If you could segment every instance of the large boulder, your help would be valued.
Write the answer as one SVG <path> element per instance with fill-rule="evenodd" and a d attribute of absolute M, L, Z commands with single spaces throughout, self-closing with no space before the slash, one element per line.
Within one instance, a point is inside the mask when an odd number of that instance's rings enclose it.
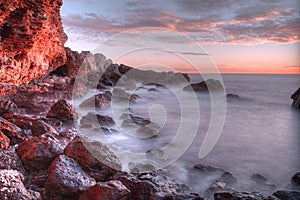
<path fill-rule="evenodd" d="M 113 181 L 104 182 L 100 182 L 95 185 L 91 187 L 80 196 L 79 200 L 96 200 L 105 199 L 109 200 L 110 199 L 125 200 L 129 199 L 129 196 L 130 192 L 121 182 L 116 180 L 111 180 Z"/>
<path fill-rule="evenodd" d="M 117 171 L 123 169 L 118 158 L 110 148 L 104 144 L 100 142 L 96 141 L 92 141 L 82 136 L 76 136 L 75 139 L 68 144 L 64 151 L 65 155 L 77 161 L 80 165 L 87 173 L 98 181 L 107 181 L 109 177 L 116 173 Z"/>
<path fill-rule="evenodd" d="M 51 194 L 55 194 L 65 196 L 70 196 L 79 195 L 90 187 L 96 184 L 96 181 L 92 178 L 85 172 L 82 169 L 79 165 L 75 160 L 64 155 L 60 155 L 54 160 L 48 169 L 48 176 L 47 180 L 45 184 L 46 191 Z"/>
<path fill-rule="evenodd" d="M 32 191 L 26 189 L 23 183 L 24 179 L 23 175 L 19 172 L 15 170 L 0 170 L 0 199 L 7 200 L 35 200 L 41 199 L 40 194 L 37 192 Z"/>
<path fill-rule="evenodd" d="M 2 139 L 0 140 L 5 141 L 7 136 L 8 139 L 9 137 L 10 143 L 11 144 L 17 144 L 23 141 L 25 138 L 22 131 L 19 127 L 12 123 L 1 117 L 0 118 L 0 130 L 2 134 L 1 133 Z M 6 143 L 4 141 L 4 143 L 2 145 Z"/>
<path fill-rule="evenodd" d="M 300 109 L 300 87 L 291 95 L 291 99 L 293 99 L 292 106 L 293 108 Z"/>
<path fill-rule="evenodd" d="M 62 121 L 73 120 L 71 119 L 76 119 L 78 118 L 78 114 L 73 106 L 68 102 L 64 99 L 60 99 L 52 106 L 50 110 L 47 114 L 46 116 L 50 118 L 56 118 Z"/>
<path fill-rule="evenodd" d="M 62 5 L 62 0 L 46 0 L 42 1 L 28 0 L 10 1 L 12 0 L 2 0 L 0 6 L 0 50 L 1 54 L 0 63 L 1 67 L 0 72 L 0 83 L 10 83 L 19 84 L 31 81 L 31 80 L 42 76 L 62 65 L 65 64 L 66 58 L 64 47 L 67 37 L 63 30 L 60 14 L 60 8 Z"/>
<path fill-rule="evenodd" d="M 17 151 L 18 156 L 20 157 L 23 162 L 25 167 L 28 169 L 46 169 L 51 163 L 55 158 L 57 156 L 63 153 L 63 148 L 58 142 L 56 139 L 46 135 L 43 135 L 38 137 L 34 137 L 28 140 L 26 140 L 19 144 Z"/>

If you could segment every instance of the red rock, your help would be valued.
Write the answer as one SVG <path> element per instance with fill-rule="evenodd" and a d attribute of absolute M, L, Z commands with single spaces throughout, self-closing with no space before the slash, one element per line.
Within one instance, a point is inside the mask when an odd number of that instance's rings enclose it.
<path fill-rule="evenodd" d="M 3 133 L 0 131 L 0 150 L 7 149 L 9 146 L 10 141 L 8 137 Z"/>
<path fill-rule="evenodd" d="M 67 37 L 63 30 L 60 14 L 59 12 L 62 5 L 62 0 L 46 0 L 42 1 L 24 0 L 15 1 L 7 0 L 2 0 L 0 6 L 0 31 L 1 43 L 0 47 L 1 57 L 0 83 L 13 83 L 17 84 L 24 83 L 48 73 L 56 68 L 65 64 L 66 58 L 64 47 Z"/>
<path fill-rule="evenodd" d="M 8 121 L 15 124 L 24 130 L 30 130 L 32 135 L 34 136 L 38 136 L 44 134 L 50 134 L 54 135 L 58 134 L 56 130 L 57 129 L 55 129 L 47 123 L 42 120 L 38 119 L 35 119 L 27 116 L 19 115 L 13 115 L 7 114 L 2 116 Z"/>
<path fill-rule="evenodd" d="M 96 184 L 96 181 L 92 178 L 85 172 L 82 169 L 76 161 L 64 155 L 60 155 L 54 160 L 48 169 L 48 177 L 45 186 L 47 192 L 52 194 L 56 194 L 66 196 L 79 195 L 90 187 Z"/>
<path fill-rule="evenodd" d="M 20 157 L 24 164 L 24 167 L 28 169 L 44 169 L 48 167 L 58 154 L 59 155 L 63 153 L 63 147 L 59 144 L 57 140 L 49 136 L 42 135 L 38 137 L 34 137 L 28 140 L 26 140 L 19 144 L 17 151 L 18 156 Z"/>
<path fill-rule="evenodd" d="M 0 169 L 16 170 L 20 172 L 24 175 L 26 175 L 26 172 L 22 164 L 22 162 L 21 160 L 16 153 L 14 149 L 12 149 L 8 148 L 10 149 L 0 151 L 0 161 L 1 159 L 0 165 Z"/>
<path fill-rule="evenodd" d="M 109 116 L 105 115 L 100 115 L 93 112 L 89 112 L 89 113 L 81 118 L 80 123 L 82 125 L 88 125 L 88 124 L 104 126 L 110 126 L 115 124 L 114 120 Z"/>
<path fill-rule="evenodd" d="M 7 136 L 10 140 L 10 144 L 17 144 L 21 142 L 26 138 L 22 136 L 22 130 L 14 124 L 8 121 L 1 117 L 0 118 L 0 128 L 1 132 Z"/>
<path fill-rule="evenodd" d="M 23 175 L 19 172 L 15 170 L 0 170 L 0 195 L 1 199 L 8 200 L 15 200 L 24 199 L 36 200 L 40 199 L 40 194 L 37 192 L 31 191 L 26 189 L 23 183 L 24 179 Z"/>
<path fill-rule="evenodd" d="M 102 200 L 107 199 L 107 200 L 111 199 L 118 200 L 127 200 L 129 197 L 130 192 L 121 182 L 116 180 L 114 180 L 110 181 L 101 183 L 97 183 L 97 184 L 91 187 L 80 196 L 79 200 Z"/>
<path fill-rule="evenodd" d="M 12 101 L 8 100 L 6 101 L 1 101 L 0 104 L 0 115 L 8 114 L 9 113 L 13 113 L 17 111 L 18 110 L 18 106 Z"/>
<path fill-rule="evenodd" d="M 119 170 L 122 168 L 119 160 L 117 156 L 113 153 L 111 149 L 105 145 L 97 141 L 90 141 L 80 136 L 76 136 L 75 139 L 68 144 L 64 151 L 65 155 L 72 158 L 78 162 L 81 166 L 87 173 L 98 181 L 105 181 Z"/>
<path fill-rule="evenodd" d="M 52 106 L 50 110 L 47 114 L 46 117 L 51 118 L 56 118 L 62 121 L 73 120 L 71 119 L 76 119 L 78 118 L 78 114 L 73 106 L 68 102 L 64 99 L 60 99 Z"/>
<path fill-rule="evenodd" d="M 82 102 L 79 106 L 82 107 L 100 107 L 105 105 L 109 105 L 111 100 L 111 96 L 112 96 L 111 92 L 107 91 L 106 92 L 95 95 L 89 98 Z"/>

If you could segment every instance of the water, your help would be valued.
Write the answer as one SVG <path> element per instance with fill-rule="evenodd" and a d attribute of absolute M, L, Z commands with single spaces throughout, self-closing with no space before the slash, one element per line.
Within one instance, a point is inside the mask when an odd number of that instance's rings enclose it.
<path fill-rule="evenodd" d="M 253 181 L 249 178 L 253 174 L 258 173 L 266 177 L 270 183 L 274 183 L 278 189 L 286 186 L 294 172 L 300 171 L 300 112 L 290 109 L 290 96 L 300 85 L 300 75 L 242 75 L 224 74 L 223 78 L 226 92 L 240 95 L 241 100 L 231 100 L 227 102 L 226 119 L 220 138 L 211 152 L 204 159 L 199 159 L 198 154 L 209 124 L 211 115 L 210 96 L 206 93 L 198 93 L 199 107 L 196 111 L 200 113 L 200 124 L 192 144 L 179 159 L 166 168 L 173 178 L 190 186 L 195 192 L 203 192 L 219 174 L 212 174 L 204 176 L 192 167 L 199 163 L 219 167 L 231 172 L 238 180 L 238 184 L 242 190 L 253 190 Z M 144 139 L 132 137 L 126 133 L 118 126 L 113 127 L 120 132 L 107 136 L 108 142 L 117 148 L 129 149 L 133 152 L 144 152 L 162 147 L 170 143 L 177 131 L 181 122 L 180 102 L 170 90 L 153 86 L 146 86 L 134 92 L 142 97 L 130 106 L 131 110 L 138 116 L 149 118 L 149 107 L 159 105 L 159 116 L 166 116 L 166 121 L 158 136 Z M 194 129 L 193 125 L 193 119 L 189 119 L 191 123 L 187 122 L 185 130 L 189 141 Z M 139 162 L 139 160 L 126 157 L 122 159 L 123 168 L 126 169 L 128 162 Z M 193 109 L 193 105 L 190 100 L 186 98 L 187 109 Z M 201 81 L 197 75 L 191 75 L 192 82 Z M 112 114 L 106 109 L 97 111 L 102 114 Z M 147 91 L 154 87 L 158 91 Z M 126 113 L 126 106 L 120 105 Z M 181 91 L 178 87 L 175 92 Z M 164 107 L 163 112 L 160 107 Z"/>

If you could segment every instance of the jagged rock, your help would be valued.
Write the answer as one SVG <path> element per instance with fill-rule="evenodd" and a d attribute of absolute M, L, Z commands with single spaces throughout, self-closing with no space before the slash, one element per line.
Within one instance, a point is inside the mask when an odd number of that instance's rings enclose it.
<path fill-rule="evenodd" d="M 219 80 L 209 79 L 208 80 L 199 82 L 200 83 L 191 84 L 187 86 L 184 87 L 183 90 L 188 91 L 194 90 L 195 91 L 219 91 L 225 89 Z"/>
<path fill-rule="evenodd" d="M 293 99 L 292 106 L 293 108 L 300 109 L 300 87 L 291 95 L 291 99 Z"/>
<path fill-rule="evenodd" d="M 102 143 L 97 141 L 90 141 L 82 136 L 76 136 L 75 139 L 68 144 L 64 151 L 67 156 L 77 161 L 80 165 L 90 176 L 94 178 L 98 181 L 105 181 L 119 170 L 121 170 L 122 167 L 118 158 L 112 151 L 109 147 Z"/>
<path fill-rule="evenodd" d="M 97 127 L 106 128 L 115 124 L 115 122 L 110 116 L 104 115 L 100 115 L 94 112 L 89 112 L 89 113 L 81 118 L 80 123 L 82 127 L 88 127 L 88 126 L 96 128 L 94 127 Z"/>
<path fill-rule="evenodd" d="M 62 5 L 62 0 L 56 0 L 34 1 L 22 0 L 18 1 L 2 0 L 0 6 L 0 37 L 1 43 L 0 48 L 1 56 L 0 83 L 11 83 L 18 84 L 28 82 L 36 78 L 40 77 L 61 66 L 65 63 L 66 59 L 65 51 L 63 46 L 67 39 L 67 37 L 63 30 L 60 14 L 59 12 Z"/>
<path fill-rule="evenodd" d="M 125 200 L 129 199 L 129 196 L 130 192 L 121 182 L 116 180 L 114 180 L 110 181 L 101 183 L 97 183 L 97 184 L 91 187 L 87 190 L 80 196 L 79 200 L 93 200 L 108 199 L 106 200 L 112 199 L 121 200 Z"/>
<path fill-rule="evenodd" d="M 23 129 L 23 130 L 30 131 L 30 132 L 33 136 L 37 136 L 45 134 L 50 134 L 54 135 L 58 134 L 56 130 L 57 129 L 55 129 L 47 123 L 42 120 L 38 119 L 35 119 L 27 116 L 19 115 L 4 115 L 3 117 L 8 121 L 15 124 L 19 127 Z"/>
<path fill-rule="evenodd" d="M 234 188 L 229 187 L 226 183 L 216 180 L 218 181 L 215 181 L 211 184 L 209 186 L 204 192 L 204 196 L 209 199 L 212 199 L 215 193 L 224 192 L 235 192 Z"/>
<path fill-rule="evenodd" d="M 129 94 L 123 90 L 119 88 L 114 88 L 112 95 L 113 101 L 117 102 L 120 101 L 127 101 L 134 102 L 138 97 L 139 99 L 139 96 L 135 94 Z"/>
<path fill-rule="evenodd" d="M 0 170 L 0 198 L 4 200 L 36 200 L 41 199 L 40 194 L 37 192 L 31 191 L 26 189 L 23 183 L 24 179 L 23 175 L 19 172 L 15 170 Z"/>
<path fill-rule="evenodd" d="M 46 117 L 51 118 L 56 118 L 62 121 L 73 120 L 71 119 L 76 119 L 78 118 L 78 114 L 73 106 L 68 102 L 64 99 L 60 99 L 52 106 L 50 110 L 47 114 Z"/>
<path fill-rule="evenodd" d="M 63 154 L 63 148 L 58 142 L 55 138 L 53 138 L 49 135 L 42 135 L 38 137 L 34 137 L 28 140 L 26 140 L 19 144 L 17 151 L 18 156 L 20 157 L 24 164 L 25 168 L 30 169 L 46 169 L 51 163 L 57 155 Z"/>
<path fill-rule="evenodd" d="M 26 175 L 26 172 L 22 164 L 22 162 L 20 158 L 18 156 L 14 150 L 15 149 L 6 149 L 8 150 L 4 150 L 0 151 L 0 169 L 16 170 L 20 172 L 24 175 Z"/>
<path fill-rule="evenodd" d="M 239 192 L 238 192 L 218 192 L 214 194 L 214 199 L 217 200 L 276 200 L 276 198 L 271 196 L 266 197 L 258 193 Z"/>
<path fill-rule="evenodd" d="M 0 116 L 5 115 L 3 114 L 8 114 L 17 112 L 18 111 L 18 107 L 13 101 L 7 100 L 5 101 L 1 101 L 0 104 Z"/>
<path fill-rule="evenodd" d="M 291 181 L 292 185 L 299 188 L 300 190 L 300 172 L 297 172 L 292 176 Z"/>
<path fill-rule="evenodd" d="M 217 181 L 222 182 L 229 186 L 232 186 L 236 184 L 237 183 L 237 179 L 234 177 L 232 173 L 228 172 L 224 172 L 217 180 Z"/>
<path fill-rule="evenodd" d="M 64 155 L 60 155 L 54 160 L 48 169 L 48 176 L 47 180 L 45 184 L 46 191 L 51 194 L 55 194 L 65 196 L 77 196 L 79 195 L 90 187 L 96 184 L 96 181 L 92 178 L 85 172 L 82 169 L 76 161 Z"/>
<path fill-rule="evenodd" d="M 152 195 L 159 191 L 158 190 L 155 185 L 151 182 L 147 180 L 139 180 L 133 175 L 124 172 L 120 172 L 116 174 L 110 179 L 114 180 L 118 180 L 122 182 L 122 184 L 126 186 L 130 191 L 130 198 L 128 199 L 149 199 L 151 196 Z"/>
<path fill-rule="evenodd" d="M 7 149 L 8 148 L 10 143 L 10 139 L 3 133 L 0 131 L 0 150 Z"/>
<path fill-rule="evenodd" d="M 279 190 L 275 192 L 274 191 L 273 196 L 274 196 L 280 199 L 281 200 L 299 200 L 300 198 L 300 191 L 296 191 L 284 190 Z"/>
<path fill-rule="evenodd" d="M 0 130 L 5 136 L 9 138 L 10 142 L 10 144 L 17 144 L 23 141 L 25 138 L 22 131 L 19 127 L 12 123 L 1 117 L 0 118 Z M 4 138 L 5 140 L 5 138 L 2 134 L 2 138 Z"/>
<path fill-rule="evenodd" d="M 93 96 L 87 99 L 80 104 L 79 107 L 101 107 L 107 105 L 109 105 L 111 100 L 112 95 L 110 91 L 106 91 L 103 93 L 101 93 Z"/>

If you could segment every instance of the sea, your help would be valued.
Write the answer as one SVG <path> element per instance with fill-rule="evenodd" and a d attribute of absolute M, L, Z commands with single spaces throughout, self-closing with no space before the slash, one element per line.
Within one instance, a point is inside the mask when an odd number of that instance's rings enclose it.
<path fill-rule="evenodd" d="M 222 74 L 221 76 L 226 94 L 235 94 L 240 97 L 225 99 L 225 106 L 215 107 L 217 115 L 222 115 L 222 117 L 213 118 L 212 109 L 212 95 L 208 92 L 199 92 L 183 91 L 182 87 L 168 88 L 157 85 L 140 85 L 134 90 L 127 90 L 128 93 L 133 93 L 139 96 L 135 101 L 124 104 L 115 103 L 111 106 L 117 109 L 106 108 L 96 109 L 97 113 L 113 116 L 117 123 L 113 128 L 113 133 L 100 137 L 95 130 L 92 134 L 89 130 L 83 131 L 89 136 L 102 141 L 105 136 L 107 144 L 111 146 L 120 157 L 124 170 L 128 170 L 132 165 L 147 162 L 151 163 L 151 156 L 144 160 L 138 154 L 150 152 L 156 152 L 155 156 L 162 156 L 166 161 L 161 165 L 168 175 L 177 181 L 186 184 L 195 192 L 203 193 L 221 174 L 217 171 L 201 172 L 193 166 L 198 164 L 210 166 L 230 172 L 237 180 L 236 188 L 243 191 L 257 191 L 267 194 L 276 189 L 288 187 L 292 175 L 300 169 L 300 111 L 291 108 L 291 95 L 300 85 L 300 74 L 291 75 L 271 74 Z M 142 134 L 144 130 L 139 130 L 136 135 L 129 133 L 137 130 L 133 127 L 125 128 L 122 124 L 122 120 L 129 112 L 136 116 L 154 121 L 156 125 L 153 129 L 158 131 L 153 134 L 150 130 L 145 130 L 146 134 Z M 199 157 L 199 152 L 209 132 L 209 128 L 212 120 L 217 120 L 221 128 L 215 141 L 206 140 L 214 145 L 206 156 Z M 256 185 L 251 176 L 258 173 L 267 179 L 266 183 L 275 186 L 268 189 Z M 190 74 L 191 83 L 203 81 L 202 75 Z M 84 98 L 74 101 L 74 105 L 78 108 L 83 116 L 88 110 L 77 107 Z M 217 111 L 224 108 L 225 112 Z M 185 94 L 193 93 L 191 97 Z M 94 91 L 88 94 L 92 94 L 99 91 Z"/>

